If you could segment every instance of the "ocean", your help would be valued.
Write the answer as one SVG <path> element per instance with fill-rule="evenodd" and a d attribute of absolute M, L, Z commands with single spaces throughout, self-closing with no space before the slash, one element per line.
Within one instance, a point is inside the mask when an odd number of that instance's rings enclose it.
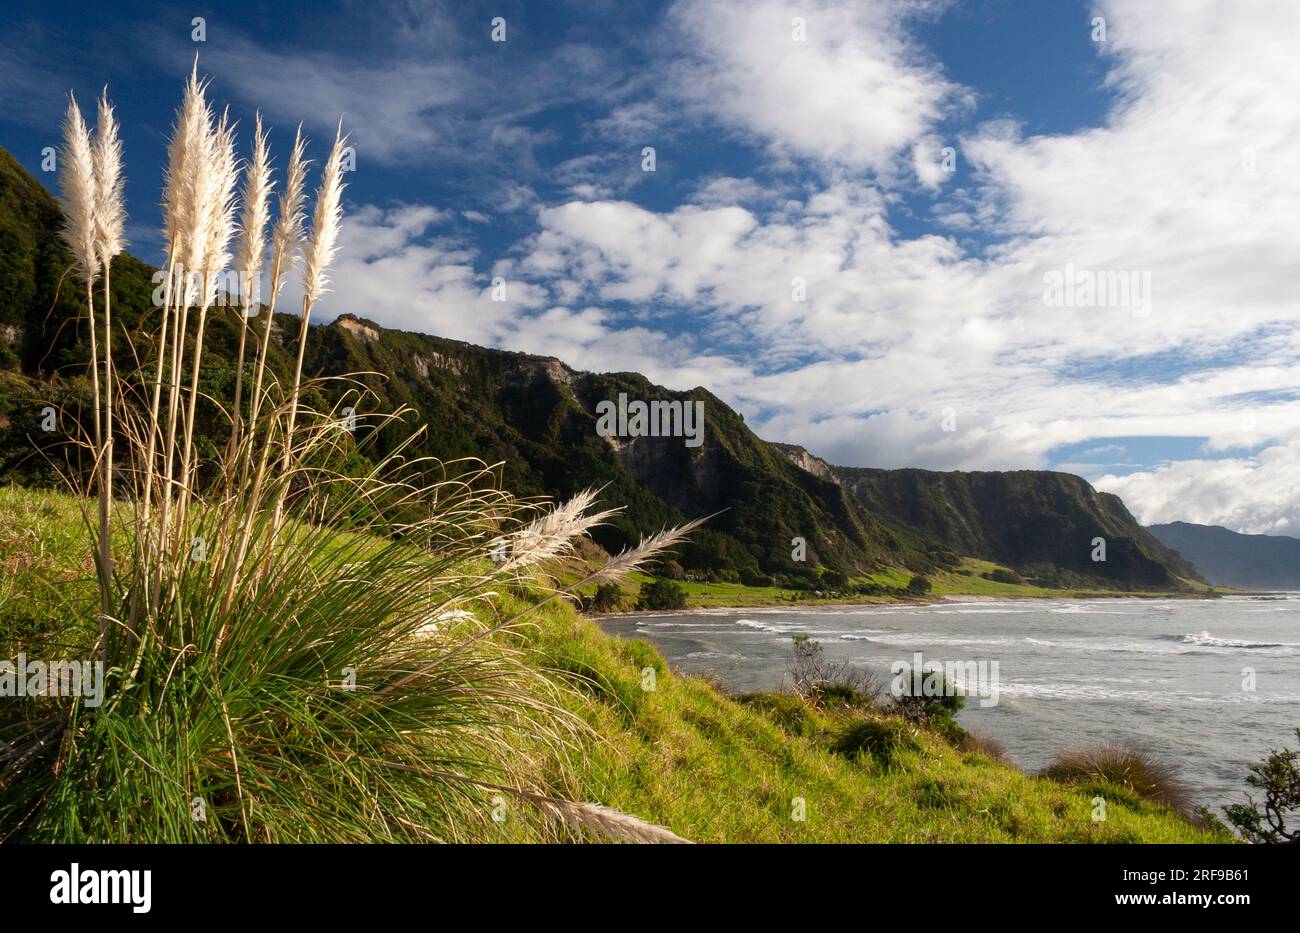
<path fill-rule="evenodd" d="M 786 683 L 793 635 L 806 634 L 822 644 L 827 657 L 874 671 L 887 689 L 894 662 L 913 663 L 918 651 L 926 662 L 996 665 L 996 704 L 985 706 L 973 695 L 957 718 L 966 729 L 1001 740 L 1013 762 L 1029 772 L 1042 767 L 1063 751 L 1103 742 L 1133 742 L 1171 762 L 1197 802 L 1214 807 L 1244 799 L 1248 767 L 1276 747 L 1297 747 L 1294 731 L 1300 724 L 1300 593 L 1201 600 L 1126 599 L 977 601 L 911 605 L 710 610 L 602 618 L 600 624 L 608 633 L 651 641 L 677 671 L 712 675 L 734 691 L 774 690 Z"/>

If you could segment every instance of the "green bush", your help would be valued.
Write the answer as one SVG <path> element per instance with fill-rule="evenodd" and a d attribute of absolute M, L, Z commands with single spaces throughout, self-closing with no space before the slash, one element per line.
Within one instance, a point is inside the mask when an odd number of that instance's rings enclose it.
<path fill-rule="evenodd" d="M 982 577 L 993 582 L 1022 585 L 1025 583 L 1024 579 L 1017 573 L 1006 568 L 999 567 L 992 571 L 981 574 Z"/>
<path fill-rule="evenodd" d="M 907 586 L 907 592 L 912 595 L 926 595 L 930 593 L 932 589 L 932 584 L 930 580 L 923 576 L 918 575 L 911 578 Z"/>
<path fill-rule="evenodd" d="M 1300 751 L 1283 749 L 1271 751 L 1266 761 L 1251 766 L 1247 784 L 1265 794 L 1263 812 L 1250 797 L 1246 804 L 1233 804 L 1223 808 L 1228 820 L 1248 841 L 1258 843 L 1300 843 L 1300 826 L 1287 827 L 1286 820 L 1300 815 Z M 1300 729 L 1296 729 L 1296 737 L 1300 740 Z"/>
<path fill-rule="evenodd" d="M 835 569 L 826 569 L 821 577 L 821 584 L 825 587 L 833 589 L 841 589 L 848 586 L 849 580 L 847 574 L 841 570 Z"/>
<path fill-rule="evenodd" d="M 667 579 L 679 581 L 684 579 L 685 575 L 685 571 L 682 565 L 676 560 L 669 559 L 662 562 L 659 568 L 657 575 Z"/>
<path fill-rule="evenodd" d="M 897 753 L 908 751 L 919 751 L 921 746 L 912 729 L 905 721 L 895 718 L 876 719 L 871 717 L 852 721 L 835 739 L 831 747 L 834 752 L 845 757 L 853 758 L 865 755 L 871 757 L 882 766 L 887 767 L 893 763 Z"/>
<path fill-rule="evenodd" d="M 894 707 L 904 718 L 921 723 L 955 744 L 959 744 L 967 734 L 956 721 L 955 714 L 965 707 L 965 697 L 949 683 L 941 670 L 932 671 L 922 670 L 912 670 L 901 694 L 894 697 Z M 937 676 L 939 680 L 938 685 L 932 684 L 930 691 L 925 689 L 926 681 Z"/>
<path fill-rule="evenodd" d="M 621 588 L 615 584 L 599 584 L 595 593 L 588 602 L 587 607 L 590 612 L 617 612 L 623 610 L 627 601 Z"/>
<path fill-rule="evenodd" d="M 682 587 L 673 581 L 662 579 L 656 579 L 641 586 L 636 603 L 636 609 L 655 611 L 684 609 L 686 604 L 686 594 Z"/>

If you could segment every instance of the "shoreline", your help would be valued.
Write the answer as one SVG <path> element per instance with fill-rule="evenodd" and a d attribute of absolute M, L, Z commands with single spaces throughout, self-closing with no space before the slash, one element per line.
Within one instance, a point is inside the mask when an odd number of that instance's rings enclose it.
<path fill-rule="evenodd" d="M 853 601 L 821 601 L 815 600 L 783 601 L 735 605 L 713 605 L 691 606 L 680 609 L 646 610 L 628 610 L 616 612 L 581 612 L 583 617 L 595 620 L 645 616 L 674 616 L 716 612 L 767 611 L 778 609 L 824 608 L 829 609 L 865 606 L 906 606 L 995 603 L 1011 601 L 1089 599 L 1087 600 L 1162 599 L 1209 600 L 1238 595 L 1260 597 L 1278 596 L 1281 592 L 1248 591 L 1225 593 L 1215 591 L 1202 593 L 1067 593 L 1036 595 L 1020 594 L 993 595 L 989 594 L 944 594 L 937 596 L 909 598 L 905 597 L 869 598 Z"/>

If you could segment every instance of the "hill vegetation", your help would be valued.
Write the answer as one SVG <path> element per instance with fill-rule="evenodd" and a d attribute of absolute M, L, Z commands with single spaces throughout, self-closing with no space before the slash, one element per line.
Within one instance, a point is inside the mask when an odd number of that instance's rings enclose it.
<path fill-rule="evenodd" d="M 1024 774 L 1000 759 L 995 746 L 954 739 L 883 708 L 780 693 L 730 698 L 701 678 L 676 675 L 649 643 L 611 638 L 560 601 L 544 606 L 516 645 L 526 666 L 545 675 L 528 681 L 537 702 L 560 706 L 571 718 L 565 743 L 514 744 L 501 763 L 512 780 L 569 800 L 594 800 L 698 842 L 1046 842 L 1171 843 L 1222 841 L 1222 836 L 1196 827 L 1164 805 L 1145 799 L 1122 784 L 1099 780 L 1077 786 Z M 96 593 L 87 537 L 79 526 L 78 503 L 64 494 L 0 487 L 0 658 L 69 656 L 93 639 Z M 533 807 L 495 799 L 493 790 L 470 788 L 455 804 L 459 839 L 507 842 L 605 838 L 598 832 L 543 818 Z M 517 612 L 541 593 L 525 590 L 503 595 L 500 612 Z M 6 823 L 0 837 L 31 837 L 21 824 Z M 1093 820 L 1094 796 L 1108 800 L 1106 820 Z M 112 826 L 101 828 L 100 840 L 121 838 Z M 188 815 L 189 798 L 177 803 L 179 814 Z"/>
<path fill-rule="evenodd" d="M 1118 498 L 1098 493 L 1079 477 L 1040 471 L 962 473 L 834 468 L 795 446 L 765 442 L 747 427 L 742 416 L 704 389 L 671 392 L 634 373 L 599 374 L 575 371 L 554 358 L 484 348 L 438 337 L 384 329 L 360 317 L 346 314 L 330 324 L 310 327 L 303 361 L 307 377 L 362 373 L 370 411 L 392 411 L 407 404 L 418 412 L 426 430 L 409 453 L 435 456 L 449 464 L 466 457 L 496 464 L 502 486 L 519 495 L 567 499 L 583 488 L 601 488 L 602 502 L 623 510 L 594 539 L 612 553 L 666 526 L 702 516 L 713 516 L 678 557 L 690 580 L 817 590 L 828 572 L 851 577 L 899 571 L 927 576 L 955 571 L 966 557 L 997 562 L 1039 588 L 1176 592 L 1199 578 L 1194 568 L 1138 526 Z M 59 209 L 51 195 L 6 152 L 0 152 L 0 476 L 31 484 L 55 482 L 42 443 L 41 424 L 47 405 L 76 416 L 90 410 L 85 329 L 65 273 L 71 261 L 56 235 Z M 595 405 L 622 393 L 633 399 L 703 402 L 706 425 L 703 445 L 693 449 L 674 437 L 608 438 L 597 434 Z M 236 378 L 238 328 L 233 310 L 220 308 L 208 325 L 196 436 L 201 456 L 214 454 L 226 414 L 211 399 L 229 398 Z M 118 348 L 146 347 L 156 324 L 154 269 L 123 253 L 115 263 L 112 285 Z M 291 378 L 298 318 L 277 314 L 267 366 L 281 382 Z M 369 443 L 372 454 L 344 453 L 358 470 L 406 442 L 409 425 L 387 423 Z M 308 388 L 305 404 L 325 411 L 340 400 L 338 389 Z M 1106 561 L 1091 559 L 1097 536 L 1106 540 Z"/>
<path fill-rule="evenodd" d="M 1147 530 L 1168 547 L 1177 551 L 1195 563 L 1207 580 L 1218 585 L 1248 589 L 1275 590 L 1300 590 L 1300 539 L 1281 535 L 1250 535 L 1238 533 L 1222 527 L 1180 522 L 1147 526 Z"/>

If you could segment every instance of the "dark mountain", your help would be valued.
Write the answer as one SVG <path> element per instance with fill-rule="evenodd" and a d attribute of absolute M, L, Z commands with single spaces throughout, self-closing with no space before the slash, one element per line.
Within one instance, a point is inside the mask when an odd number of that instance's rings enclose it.
<path fill-rule="evenodd" d="M 1111 588 L 1179 589 L 1196 571 L 1140 528 L 1117 498 L 1098 493 L 1079 477 L 1047 472 L 961 473 L 834 468 L 797 447 L 766 442 L 749 430 L 742 416 L 703 388 L 678 393 L 653 385 L 639 374 L 577 372 L 554 358 L 489 349 L 428 335 L 386 330 L 358 316 L 345 315 L 330 324 L 310 328 L 304 360 L 309 376 L 354 374 L 373 394 L 362 410 L 388 411 L 405 404 L 417 410 L 428 430 L 412 452 L 452 460 L 471 456 L 498 465 L 502 484 L 518 494 L 565 497 L 587 486 L 603 486 L 603 501 L 625 508 L 617 521 L 596 536 L 610 550 L 685 518 L 718 513 L 679 557 L 684 566 L 724 579 L 815 574 L 818 566 L 862 572 L 892 566 L 923 573 L 955 564 L 964 554 L 1006 563 L 1039 582 Z M 58 207 L 47 191 L 0 149 L 0 475 L 27 482 L 51 481 L 49 465 L 32 451 L 41 406 L 87 407 L 86 346 L 79 287 L 63 274 L 71 262 L 57 239 Z M 631 400 L 704 403 L 705 432 L 700 446 L 688 446 L 682 437 L 605 437 L 597 432 L 597 405 L 621 395 Z M 151 268 L 125 255 L 114 266 L 115 347 L 123 352 L 131 341 L 147 357 L 153 318 Z M 221 309 L 211 318 L 201 389 L 215 398 L 228 398 L 235 374 L 236 318 Z M 298 319 L 278 315 L 269 357 L 276 374 L 287 376 Z M 221 429 L 221 411 L 206 401 L 200 405 L 200 449 L 211 453 Z M 392 450 L 405 436 L 396 426 L 381 430 L 376 449 Z M 807 562 L 790 560 L 794 537 L 806 539 Z M 1091 561 L 1094 537 L 1107 539 L 1107 561 Z M 124 354 L 118 361 L 123 373 L 134 367 Z"/>
<path fill-rule="evenodd" d="M 1300 539 L 1284 536 L 1241 534 L 1220 526 L 1212 526 L 1181 522 L 1147 526 L 1147 531 L 1190 560 L 1199 568 L 1206 579 L 1215 584 L 1246 589 L 1279 590 L 1300 590 Z"/>
<path fill-rule="evenodd" d="M 865 510 L 891 527 L 909 529 L 951 551 L 1003 563 L 1044 584 L 1073 585 L 1097 576 L 1134 588 L 1171 586 L 1174 578 L 1199 579 L 1194 565 L 1141 528 L 1118 497 L 1097 491 L 1079 476 L 1049 471 L 941 472 L 916 469 L 877 469 L 836 467 L 814 458 L 801 448 L 782 445 L 789 458 L 841 485 Z M 1093 561 L 1096 538 L 1105 540 L 1105 562 Z"/>

